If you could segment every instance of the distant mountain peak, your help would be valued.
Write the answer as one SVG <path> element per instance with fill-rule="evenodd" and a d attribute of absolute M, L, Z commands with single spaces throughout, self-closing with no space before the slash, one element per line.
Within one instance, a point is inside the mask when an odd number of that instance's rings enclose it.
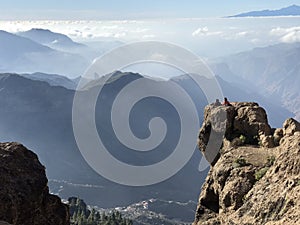
<path fill-rule="evenodd" d="M 26 53 L 39 52 L 49 52 L 54 51 L 48 47 L 35 42 L 30 39 L 25 37 L 21 37 L 15 34 L 10 33 L 2 30 L 0 30 L 0 50 L 1 48 L 0 58 L 2 62 L 0 64 L 4 62 L 5 60 L 6 59 L 10 60 L 14 59 L 15 60 L 18 56 L 20 54 L 26 52 Z"/>
<path fill-rule="evenodd" d="M 285 8 L 300 8 L 300 6 L 299 6 L 295 4 L 292 5 Z"/>
<path fill-rule="evenodd" d="M 51 32 L 52 33 L 49 29 L 35 28 L 33 28 L 29 31 L 38 31 Z"/>
<path fill-rule="evenodd" d="M 231 16 L 228 17 L 258 17 L 277 16 L 300 16 L 300 6 L 294 4 L 290 6 L 276 10 L 269 10 L 269 9 L 258 11 L 253 11 L 239 14 Z"/>
<path fill-rule="evenodd" d="M 19 32 L 18 35 L 24 37 L 28 38 L 38 43 L 51 47 L 61 47 L 65 48 L 76 47 L 81 47 L 86 46 L 80 43 L 74 42 L 71 38 L 64 34 L 54 32 L 48 29 L 37 28 L 33 28 L 27 31 Z"/>

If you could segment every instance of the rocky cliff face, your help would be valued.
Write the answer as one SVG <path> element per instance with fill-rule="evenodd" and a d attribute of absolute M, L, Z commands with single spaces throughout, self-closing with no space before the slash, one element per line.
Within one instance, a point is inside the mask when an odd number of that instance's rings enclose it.
<path fill-rule="evenodd" d="M 68 207 L 62 203 L 59 197 L 49 194 L 45 172 L 45 168 L 41 164 L 35 154 L 20 144 L 16 143 L 0 143 L 0 175 L 1 179 L 0 186 L 0 224 L 25 225 L 65 225 L 69 224 L 69 216 Z"/>
<path fill-rule="evenodd" d="M 242 224 L 246 225 L 259 224 L 273 225 L 286 224 L 300 224 L 300 124 L 293 119 L 286 120 L 282 128 L 276 129 L 270 129 L 265 110 L 255 103 L 236 103 L 232 106 L 206 107 L 203 125 L 200 131 L 198 143 L 201 150 L 211 164 L 211 168 L 202 189 L 199 199 L 194 225 L 220 225 L 225 224 L 238 225 Z M 209 138 L 214 133 L 224 134 L 219 142 Z"/>

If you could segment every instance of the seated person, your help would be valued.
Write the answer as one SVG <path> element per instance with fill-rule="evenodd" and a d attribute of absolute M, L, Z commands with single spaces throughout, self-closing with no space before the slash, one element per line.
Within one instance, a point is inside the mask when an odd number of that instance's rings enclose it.
<path fill-rule="evenodd" d="M 231 104 L 225 96 L 223 104 L 225 106 L 233 106 Z"/>
<path fill-rule="evenodd" d="M 216 99 L 215 103 L 213 103 L 213 106 L 218 107 L 216 106 L 221 106 L 222 105 L 220 101 L 218 100 L 220 99 Z"/>

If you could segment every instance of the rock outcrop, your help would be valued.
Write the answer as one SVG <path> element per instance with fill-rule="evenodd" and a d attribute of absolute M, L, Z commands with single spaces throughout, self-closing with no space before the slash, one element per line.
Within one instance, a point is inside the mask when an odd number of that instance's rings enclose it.
<path fill-rule="evenodd" d="M 267 147 L 274 147 L 274 142 L 271 136 L 272 130 L 268 123 L 267 115 L 264 109 L 256 103 L 250 102 L 241 102 L 237 103 L 232 103 L 233 106 L 221 106 L 215 107 L 214 105 L 210 105 L 205 108 L 204 115 L 204 121 L 199 133 L 198 145 L 208 161 L 213 165 L 219 157 L 219 150 L 223 145 L 225 148 L 232 147 L 244 144 L 257 144 L 259 143 Z"/>
<path fill-rule="evenodd" d="M 300 125 L 295 119 L 289 119 L 284 123 L 283 128 L 275 129 L 270 128 L 265 110 L 254 103 L 237 103 L 230 107 L 221 106 L 219 107 L 207 106 L 205 110 L 205 118 L 199 134 L 199 147 L 205 156 L 210 156 L 209 161 L 212 165 L 202 189 L 199 199 L 194 225 L 247 225 L 258 224 L 263 225 L 300 224 Z M 207 149 L 211 140 L 207 138 L 213 132 L 223 132 L 224 134 L 215 149 Z M 225 130 L 219 130 L 220 126 Z M 212 156 L 217 156 L 213 160 Z"/>
<path fill-rule="evenodd" d="M 69 225 L 69 207 L 62 203 L 60 198 L 54 195 L 49 194 L 49 190 L 47 184 L 48 181 L 45 174 L 45 168 L 39 161 L 37 155 L 27 149 L 23 145 L 16 143 L 0 143 L 0 175 L 1 179 L 0 186 L 0 224 L 25 225 Z"/>

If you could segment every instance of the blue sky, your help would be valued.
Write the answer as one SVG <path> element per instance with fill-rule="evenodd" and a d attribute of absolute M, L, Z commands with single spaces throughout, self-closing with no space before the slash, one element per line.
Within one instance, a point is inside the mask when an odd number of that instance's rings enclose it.
<path fill-rule="evenodd" d="M 8 20 L 19 19 L 62 19 L 133 19 L 186 17 L 217 17 L 235 14 L 247 11 L 267 9 L 276 9 L 288 6 L 294 4 L 300 4 L 300 0 L 212 0 L 206 1 L 200 0 L 140 0 L 83 0 L 31 0 L 8 0 L 0 2 L 0 19 Z"/>

